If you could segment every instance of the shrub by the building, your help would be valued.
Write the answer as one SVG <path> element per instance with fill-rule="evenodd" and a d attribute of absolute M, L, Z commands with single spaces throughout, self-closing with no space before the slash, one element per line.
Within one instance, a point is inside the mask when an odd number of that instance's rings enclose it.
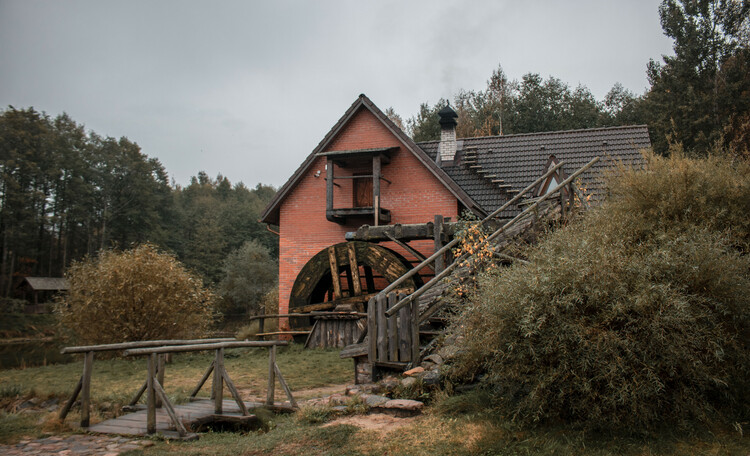
<path fill-rule="evenodd" d="M 126 251 L 102 251 L 99 256 L 75 263 L 68 270 L 70 289 L 58 306 L 62 328 L 71 333 L 77 343 L 84 344 L 112 343 L 126 341 L 191 338 L 203 336 L 212 320 L 213 293 L 204 287 L 202 279 L 190 272 L 171 255 L 159 252 L 153 245 L 145 244 Z"/>
<path fill-rule="evenodd" d="M 493 399 L 492 406 L 503 415 L 525 424 L 563 422 L 591 429 L 643 430 L 657 424 L 682 425 L 719 419 L 737 420 L 748 416 L 750 400 L 750 272 L 750 164 L 721 157 L 696 160 L 685 158 L 676 149 L 670 158 L 650 157 L 647 171 L 620 169 L 609 178 L 609 198 L 606 203 L 565 228 L 557 230 L 528 252 L 529 263 L 489 272 L 480 277 L 478 287 L 452 322 L 450 340 L 458 341 L 459 353 L 450 366 L 454 380 L 461 382 L 479 381 Z"/>

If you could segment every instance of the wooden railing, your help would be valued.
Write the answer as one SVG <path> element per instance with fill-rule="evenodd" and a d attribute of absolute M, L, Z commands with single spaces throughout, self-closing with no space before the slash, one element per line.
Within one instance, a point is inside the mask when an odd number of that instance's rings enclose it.
<path fill-rule="evenodd" d="M 234 341 L 220 343 L 185 345 L 177 345 L 149 348 L 136 348 L 127 350 L 122 354 L 130 356 L 148 355 L 147 372 L 147 433 L 152 434 L 156 432 L 156 417 L 157 399 L 160 399 L 169 416 L 180 436 L 185 436 L 187 431 L 177 415 L 162 385 L 163 380 L 159 380 L 156 369 L 158 361 L 156 356 L 168 353 L 201 351 L 206 350 L 215 350 L 215 356 L 209 367 L 191 394 L 191 398 L 196 396 L 213 371 L 212 397 L 214 401 L 214 412 L 217 416 L 223 413 L 223 386 L 226 385 L 243 416 L 248 416 L 249 412 L 224 366 L 224 349 L 248 347 L 265 347 L 269 349 L 269 362 L 268 387 L 266 401 L 266 406 L 274 406 L 275 380 L 278 379 L 293 408 L 297 408 L 297 404 L 276 362 L 276 347 L 289 344 L 285 341 Z"/>
<path fill-rule="evenodd" d="M 377 307 L 376 313 L 368 312 L 368 328 L 360 337 L 360 342 L 369 333 L 369 343 L 368 350 L 370 362 L 391 362 L 393 346 L 389 343 L 394 336 L 400 339 L 400 335 L 394 335 L 391 331 L 395 315 L 412 315 L 410 322 L 410 329 L 411 350 L 410 361 L 415 365 L 419 360 L 419 324 L 426 319 L 426 315 L 420 315 L 418 309 L 418 298 L 453 272 L 458 265 L 462 264 L 471 256 L 468 252 L 454 259 L 452 263 L 446 266 L 430 280 L 412 293 L 394 298 L 393 291 L 424 268 L 436 262 L 460 242 L 460 238 L 456 237 L 412 269 L 377 294 L 369 303 L 369 308 Z M 596 157 L 557 185 L 554 189 L 537 199 L 519 214 L 496 230 L 480 243 L 479 247 L 490 244 L 514 225 L 535 213 L 543 202 L 552 197 L 574 181 L 579 176 L 601 159 Z M 503 205 L 479 222 L 479 226 L 484 226 L 494 218 L 517 202 L 527 193 L 536 187 L 561 167 L 565 161 L 561 161 Z M 428 310 L 431 315 L 439 306 L 435 305 Z M 381 344 L 382 339 L 387 339 L 388 343 Z M 378 313 L 382 311 L 382 316 Z"/>
<path fill-rule="evenodd" d="M 59 413 L 59 419 L 64 420 L 80 393 L 81 401 L 81 413 L 80 426 L 86 428 L 90 425 L 90 396 L 94 357 L 95 352 L 118 351 L 136 348 L 157 347 L 173 345 L 188 345 L 207 344 L 220 342 L 233 341 L 233 338 L 218 338 L 212 339 L 170 340 L 163 340 L 141 341 L 98 345 L 66 347 L 60 351 L 64 354 L 84 353 L 83 372 L 71 396 Z M 163 384 L 164 377 L 164 360 L 161 356 L 158 361 L 158 374 Z M 140 397 L 141 392 L 135 397 Z"/>

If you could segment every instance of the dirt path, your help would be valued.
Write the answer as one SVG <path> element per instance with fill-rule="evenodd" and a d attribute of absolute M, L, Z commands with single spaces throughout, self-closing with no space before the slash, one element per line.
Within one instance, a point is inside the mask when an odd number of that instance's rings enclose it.
<path fill-rule="evenodd" d="M 339 425 L 352 425 L 363 429 L 377 431 L 386 433 L 412 423 L 418 417 L 397 417 L 382 413 L 374 413 L 367 415 L 358 415 L 342 417 L 327 423 L 322 426 L 325 427 Z"/>

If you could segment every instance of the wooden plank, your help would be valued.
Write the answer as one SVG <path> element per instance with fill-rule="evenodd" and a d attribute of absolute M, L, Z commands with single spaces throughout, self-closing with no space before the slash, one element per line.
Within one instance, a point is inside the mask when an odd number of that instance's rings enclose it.
<path fill-rule="evenodd" d="M 61 410 L 59 414 L 59 419 L 64 420 L 73 404 L 74 404 L 82 388 L 83 376 L 80 376 L 77 384 L 71 396 Z"/>
<path fill-rule="evenodd" d="M 154 378 L 156 366 L 155 354 L 150 354 L 147 359 L 147 411 L 146 428 L 148 434 L 154 434 L 156 431 L 156 414 L 155 399 Z"/>
<path fill-rule="evenodd" d="M 377 308 L 376 312 L 377 326 L 377 360 L 382 362 L 387 361 L 388 354 L 387 347 L 387 323 L 385 314 L 386 308 L 387 298 L 384 294 L 377 297 Z"/>
<path fill-rule="evenodd" d="M 443 248 L 443 225 L 444 221 L 443 216 L 438 214 L 434 218 L 434 251 L 436 252 Z M 445 265 L 444 260 L 444 256 L 440 255 L 435 259 L 434 266 L 434 272 L 439 273 L 444 269 Z"/>
<path fill-rule="evenodd" d="M 300 312 L 305 313 L 320 310 L 328 310 L 333 309 L 337 306 L 332 301 L 316 304 L 312 304 L 300 307 L 296 309 Z"/>
<path fill-rule="evenodd" d="M 248 416 L 249 414 L 236 388 L 225 369 L 222 372 L 222 376 L 230 392 L 243 416 Z"/>
<path fill-rule="evenodd" d="M 329 157 L 326 161 L 326 208 L 327 214 L 333 211 L 334 203 L 334 163 Z"/>
<path fill-rule="evenodd" d="M 368 307 L 368 317 L 367 321 L 368 327 L 368 362 L 373 363 L 376 359 L 377 350 L 376 347 L 376 304 L 377 300 L 374 297 L 369 300 Z"/>
<path fill-rule="evenodd" d="M 395 315 L 392 317 L 386 317 L 387 322 L 388 356 L 388 361 L 398 361 L 398 341 L 397 320 L 397 316 Z M 398 296 L 394 293 L 388 294 L 388 307 L 395 305 Z"/>
<path fill-rule="evenodd" d="M 342 298 L 340 278 L 336 255 L 336 251 L 334 246 L 331 246 L 328 248 L 329 264 L 331 274 L 334 292 L 334 299 L 337 300 Z"/>
<path fill-rule="evenodd" d="M 293 396 L 291 391 L 286 382 L 277 364 L 274 363 L 275 372 L 278 377 L 281 386 L 290 402 L 290 405 L 294 408 L 299 408 L 296 401 Z"/>
<path fill-rule="evenodd" d="M 411 313 L 409 307 L 405 307 L 400 309 L 398 315 L 399 322 L 398 326 L 399 350 L 399 361 L 411 361 L 411 345 Z"/>
<path fill-rule="evenodd" d="M 157 382 L 161 385 L 165 384 L 164 383 L 165 355 L 165 354 L 157 354 Z M 156 408 L 162 408 L 162 403 L 161 399 L 157 393 L 156 402 Z"/>
<path fill-rule="evenodd" d="M 274 403 L 275 375 L 275 371 L 274 367 L 276 362 L 276 351 L 275 346 L 269 349 L 269 365 L 268 382 L 268 386 L 266 402 L 267 405 L 271 405 Z"/>
<path fill-rule="evenodd" d="M 380 210 L 380 189 L 381 167 L 381 158 L 380 153 L 372 156 L 373 170 L 373 198 L 374 220 L 374 225 L 377 226 L 379 225 Z"/>
<path fill-rule="evenodd" d="M 420 350 L 419 343 L 420 343 L 419 336 L 419 310 L 418 312 L 419 304 L 419 298 L 413 300 L 410 305 L 411 315 L 411 348 L 412 352 L 410 362 L 416 366 L 420 362 L 419 357 Z"/>
<path fill-rule="evenodd" d="M 174 409 L 169 401 L 167 396 L 159 382 L 158 379 L 154 379 L 153 383 L 155 391 L 160 398 L 162 403 L 168 414 L 171 420 L 178 432 L 181 437 L 187 434 L 187 431 L 183 425 L 181 421 L 176 414 Z"/>
<path fill-rule="evenodd" d="M 191 393 L 190 396 L 192 398 L 196 397 L 196 396 L 207 380 L 212 372 L 214 368 L 215 363 L 213 359 L 208 368 L 196 386 Z"/>
<path fill-rule="evenodd" d="M 313 326 L 306 339 L 304 346 L 304 348 L 313 348 L 317 347 L 315 345 L 311 345 L 311 342 L 315 340 L 315 337 L 316 331 L 320 330 L 319 329 L 319 321 L 321 320 L 316 320 L 313 324 Z"/>
<path fill-rule="evenodd" d="M 214 414 L 221 414 L 223 405 L 223 379 L 222 372 L 224 369 L 223 357 L 224 358 L 223 348 L 217 348 L 215 351 L 214 367 L 213 386 L 214 410 Z"/>
<path fill-rule="evenodd" d="M 81 415 L 80 426 L 86 428 L 90 426 L 90 397 L 91 381 L 94 357 L 94 351 L 87 351 L 84 359 L 83 372 L 82 377 L 81 400 Z"/>
<path fill-rule="evenodd" d="M 373 272 L 371 266 L 365 264 L 363 267 L 365 275 L 367 290 L 368 293 L 370 294 L 377 293 L 375 288 Z"/>
<path fill-rule="evenodd" d="M 61 350 L 62 354 L 83 353 L 91 351 L 95 352 L 100 351 L 113 351 L 137 348 L 156 347 L 172 345 L 195 345 L 205 343 L 214 343 L 230 341 L 234 341 L 234 338 L 215 338 L 211 339 L 200 339 L 178 340 L 162 340 L 140 341 L 122 343 L 85 346 L 66 347 Z"/>
<path fill-rule="evenodd" d="M 353 285 L 353 295 L 358 296 L 362 294 L 361 281 L 359 271 L 359 267 L 357 263 L 356 252 L 354 243 L 347 243 L 347 246 L 349 262 L 352 277 Z"/>

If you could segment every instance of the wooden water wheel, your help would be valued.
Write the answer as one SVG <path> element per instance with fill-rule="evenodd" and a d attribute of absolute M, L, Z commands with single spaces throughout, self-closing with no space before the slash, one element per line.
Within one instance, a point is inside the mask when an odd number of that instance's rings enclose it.
<path fill-rule="evenodd" d="M 356 241 L 336 244 L 322 250 L 307 262 L 298 275 L 291 290 L 289 313 L 308 313 L 316 311 L 345 310 L 364 311 L 367 301 L 381 290 L 411 269 L 411 263 L 398 253 L 379 245 L 366 242 Z M 417 275 L 403 283 L 403 291 L 412 291 L 422 284 L 421 278 Z M 291 320 L 292 327 L 297 328 L 308 327 L 312 323 L 306 318 L 296 318 Z"/>

